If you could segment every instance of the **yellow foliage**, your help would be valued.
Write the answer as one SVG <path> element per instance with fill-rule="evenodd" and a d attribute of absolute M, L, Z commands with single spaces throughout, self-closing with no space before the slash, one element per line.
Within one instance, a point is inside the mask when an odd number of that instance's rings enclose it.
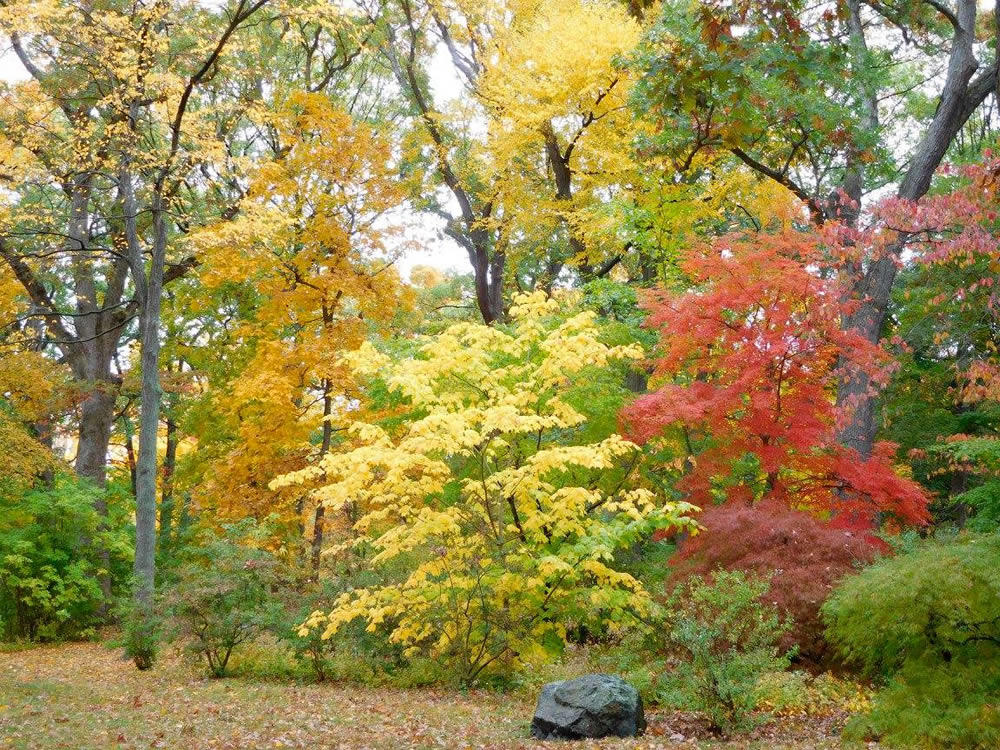
<path fill-rule="evenodd" d="M 385 626 L 393 641 L 448 661 L 469 681 L 489 668 L 544 657 L 573 621 L 621 622 L 645 615 L 655 606 L 639 581 L 615 568 L 614 552 L 666 526 L 693 526 L 687 504 L 662 501 L 631 477 L 640 449 L 616 434 L 582 446 L 565 440 L 586 418 L 562 397 L 573 382 L 592 368 L 643 356 L 638 346 L 607 346 L 601 342 L 591 312 L 566 317 L 558 302 L 539 293 L 516 297 L 510 329 L 471 323 L 457 324 L 423 342 L 416 357 L 389 359 L 367 342 L 344 358 L 357 377 L 378 377 L 407 400 L 412 416 L 398 431 L 359 421 L 351 425 L 352 440 L 344 451 L 327 453 L 315 466 L 274 479 L 272 488 L 313 487 L 310 493 L 333 513 L 351 512 L 358 519 L 343 548 L 370 549 L 372 565 L 401 564 L 408 569 L 402 581 L 343 594 L 326 619 L 310 618 L 302 628 L 324 627 L 329 638 L 346 622 L 363 617 L 371 631 Z"/>
<path fill-rule="evenodd" d="M 299 512 L 301 493 L 272 493 L 265 485 L 273 475 L 300 467 L 317 451 L 308 438 L 324 428 L 324 411 L 337 411 L 350 377 L 340 361 L 340 351 L 357 347 L 372 325 L 387 325 L 400 308 L 410 305 L 409 293 L 394 270 L 388 242 L 398 231 L 391 215 L 403 199 L 390 164 L 390 145 L 365 125 L 356 123 L 325 96 L 295 92 L 276 113 L 265 116 L 281 143 L 278 156 L 256 168 L 240 222 L 221 222 L 196 233 L 189 242 L 204 260 L 200 277 L 208 288 L 223 293 L 230 284 L 250 283 L 257 303 L 254 311 L 237 325 L 234 334 L 249 353 L 244 368 L 224 374 L 227 382 L 215 391 L 214 406 L 231 423 L 231 449 L 220 451 L 205 468 L 197 490 L 201 500 L 228 515 L 282 513 L 288 518 Z"/>

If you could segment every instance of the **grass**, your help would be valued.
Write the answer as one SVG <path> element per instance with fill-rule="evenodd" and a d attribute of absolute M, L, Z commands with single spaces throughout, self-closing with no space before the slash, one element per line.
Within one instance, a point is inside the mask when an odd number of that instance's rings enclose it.
<path fill-rule="evenodd" d="M 425 688 L 408 690 L 337 684 L 309 684 L 292 680 L 207 679 L 196 666 L 175 651 L 164 655 L 153 670 L 139 673 L 118 651 L 97 643 L 76 643 L 0 652 L 0 748 L 180 748 L 184 750 L 207 748 L 510 748 L 521 747 L 588 748 L 691 747 L 717 743 L 676 742 L 679 717 L 665 712 L 649 714 L 650 730 L 639 740 L 608 740 L 591 743 L 537 743 L 527 739 L 534 701 L 527 689 L 509 695 L 485 691 L 462 692 Z M 768 735 L 728 745 L 734 747 L 839 748 L 839 743 L 822 733 L 812 737 L 785 731 L 785 736 Z"/>

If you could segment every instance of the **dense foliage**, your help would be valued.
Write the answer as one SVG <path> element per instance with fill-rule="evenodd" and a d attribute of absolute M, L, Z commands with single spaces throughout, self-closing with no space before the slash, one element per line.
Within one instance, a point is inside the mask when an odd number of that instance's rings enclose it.
<path fill-rule="evenodd" d="M 770 580 L 770 585 L 762 600 L 776 606 L 790 626 L 781 643 L 787 649 L 795 648 L 796 658 L 816 667 L 835 660 L 824 638 L 824 625 L 820 617 L 820 607 L 843 577 L 874 561 L 888 547 L 883 542 L 866 535 L 835 527 L 807 512 L 790 509 L 772 502 L 756 506 L 725 504 L 706 508 L 697 518 L 704 530 L 692 538 L 682 541 L 678 552 L 670 561 L 672 582 L 679 582 L 693 575 L 704 577 L 716 570 L 742 571 Z"/>
<path fill-rule="evenodd" d="M 750 728 L 761 719 L 753 713 L 757 699 L 755 687 L 761 676 L 786 669 L 789 659 L 778 643 L 787 626 L 779 617 L 777 609 L 762 600 L 768 589 L 768 580 L 751 577 L 741 572 L 717 571 L 708 581 L 697 578 L 674 589 L 671 602 L 673 611 L 669 625 L 669 644 L 681 657 L 680 665 L 664 680 L 665 697 L 673 703 L 706 712 L 714 728 L 726 734 Z"/>
<path fill-rule="evenodd" d="M 211 536 L 191 552 L 177 570 L 177 583 L 171 588 L 164 604 L 166 610 L 173 617 L 192 652 L 204 658 L 211 674 L 217 677 L 225 676 L 230 659 L 235 649 L 254 640 L 272 624 L 275 618 L 276 601 L 271 595 L 278 581 L 278 565 L 273 555 L 252 545 L 257 530 L 253 524 L 246 523 L 227 527 L 221 536 Z"/>
<path fill-rule="evenodd" d="M 855 721 L 853 729 L 858 735 L 874 734 L 899 747 L 991 747 L 1000 735 L 995 700 L 1000 661 L 1000 589 L 995 572 L 1000 561 L 1000 537 L 993 534 L 946 541 L 923 541 L 910 550 L 884 560 L 845 580 L 822 608 L 830 639 L 846 658 L 863 668 L 867 673 L 888 679 L 888 687 L 878 696 L 870 714 Z"/>
<path fill-rule="evenodd" d="M 358 447 L 325 456 L 317 467 L 276 479 L 276 486 L 320 480 L 312 494 L 333 514 L 348 514 L 357 519 L 341 548 L 370 554 L 373 566 L 401 561 L 407 572 L 399 581 L 344 593 L 328 616 L 314 615 L 303 624 L 303 634 L 320 627 L 331 638 L 342 624 L 362 616 L 373 628 L 386 627 L 394 641 L 450 663 L 461 680 L 474 680 L 483 672 L 536 661 L 561 650 L 568 627 L 577 624 L 628 624 L 643 620 L 654 605 L 640 581 L 614 567 L 614 553 L 664 528 L 692 528 L 686 503 L 662 502 L 633 478 L 639 448 L 614 434 L 597 440 L 588 431 L 587 404 L 574 405 L 573 385 L 592 376 L 593 368 L 640 354 L 634 348 L 603 345 L 592 312 L 563 317 L 558 302 L 538 294 L 520 298 L 511 310 L 511 329 L 474 324 L 456 325 L 422 343 L 417 356 L 395 361 L 367 346 L 349 358 L 358 374 L 381 377 L 384 386 L 404 395 L 403 411 L 385 426 L 355 421 L 350 428 Z"/>
<path fill-rule="evenodd" d="M 84 635 L 101 622 L 103 597 L 100 576 L 111 576 L 116 589 L 121 589 L 127 581 L 131 544 L 125 518 L 126 507 L 115 508 L 118 520 L 112 528 L 105 528 L 94 508 L 94 502 L 101 492 L 68 476 L 58 475 L 50 486 L 43 485 L 32 489 L 19 488 L 7 482 L 0 486 L 0 629 L 5 639 L 51 640 Z M 103 549 L 110 553 L 106 558 L 102 554 Z"/>
<path fill-rule="evenodd" d="M 873 378 L 884 376 L 885 355 L 877 346 L 839 327 L 844 308 L 838 285 L 815 273 L 829 251 L 827 236 L 790 231 L 760 236 L 726 237 L 694 251 L 680 264 L 693 289 L 681 295 L 656 291 L 647 298 L 648 325 L 661 333 L 661 346 L 653 374 L 655 391 L 639 398 L 624 412 L 630 435 L 641 442 L 662 436 L 683 446 L 686 468 L 676 485 L 701 506 L 720 500 L 747 503 L 763 500 L 831 512 L 843 526 L 870 527 L 877 514 L 891 515 L 903 523 L 918 524 L 926 520 L 926 495 L 918 485 L 896 475 L 891 465 L 892 446 L 882 446 L 867 460 L 836 441 L 837 411 L 832 397 L 838 379 L 864 373 Z"/>

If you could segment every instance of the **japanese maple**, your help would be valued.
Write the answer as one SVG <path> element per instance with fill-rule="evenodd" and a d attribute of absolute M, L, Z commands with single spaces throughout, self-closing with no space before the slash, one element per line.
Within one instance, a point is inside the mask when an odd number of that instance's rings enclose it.
<path fill-rule="evenodd" d="M 661 341 L 653 373 L 654 391 L 637 399 L 624 413 L 630 439 L 642 442 L 660 438 L 676 438 L 687 454 L 678 486 L 694 503 L 774 501 L 835 516 L 837 524 L 866 527 L 889 515 L 906 524 L 925 522 L 927 497 L 917 484 L 896 474 L 891 464 L 892 444 L 880 444 L 867 460 L 834 440 L 838 414 L 833 397 L 838 377 L 866 376 L 872 383 L 884 382 L 889 360 L 882 349 L 840 326 L 848 305 L 832 274 L 823 273 L 828 259 L 843 254 L 842 233 L 785 231 L 773 234 L 727 236 L 694 251 L 681 264 L 693 287 L 687 292 L 654 291 L 647 296 L 648 325 L 660 331 Z"/>

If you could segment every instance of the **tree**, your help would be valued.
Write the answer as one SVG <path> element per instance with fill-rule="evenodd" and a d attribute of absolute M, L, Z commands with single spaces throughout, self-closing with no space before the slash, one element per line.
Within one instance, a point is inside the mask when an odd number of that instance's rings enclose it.
<path fill-rule="evenodd" d="M 301 523 L 304 497 L 300 492 L 272 493 L 266 485 L 275 475 L 299 469 L 332 449 L 335 417 L 350 387 L 351 374 L 340 362 L 341 351 L 357 348 L 374 327 L 387 327 L 409 303 L 408 292 L 401 284 L 391 262 L 405 245 L 399 242 L 402 226 L 394 214 L 403 197 L 393 166 L 389 142 L 364 123 L 356 123 L 324 94 L 292 93 L 279 109 L 266 117 L 273 131 L 276 156 L 255 166 L 241 211 L 242 221 L 211 224 L 193 235 L 190 241 L 204 260 L 199 272 L 201 291 L 223 307 L 236 302 L 231 342 L 205 341 L 208 358 L 218 360 L 221 351 L 230 350 L 218 367 L 198 356 L 203 378 L 207 376 L 212 400 L 191 414 L 203 423 L 191 429 L 201 446 L 191 482 L 197 501 L 226 518 L 278 516 Z M 313 568 L 316 575 L 323 541 L 323 505 L 307 508 L 313 515 Z"/>
<path fill-rule="evenodd" d="M 760 600 L 776 607 L 789 626 L 780 642 L 784 650 L 794 649 L 796 660 L 810 667 L 828 667 L 837 662 L 824 637 L 824 624 L 820 617 L 820 608 L 840 580 L 889 551 L 888 545 L 874 537 L 838 528 L 812 514 L 773 503 L 750 506 L 729 503 L 704 508 L 697 518 L 704 530 L 680 543 L 678 553 L 670 559 L 670 582 L 676 584 L 692 576 L 707 577 L 717 570 L 740 571 L 768 580 L 770 585 Z"/>
<path fill-rule="evenodd" d="M 640 397 L 623 412 L 630 436 L 639 443 L 664 436 L 679 444 L 686 455 L 676 486 L 701 507 L 721 500 L 751 504 L 764 500 L 836 514 L 840 523 L 866 527 L 889 514 L 904 523 L 919 524 L 925 522 L 927 497 L 918 485 L 895 474 L 890 462 L 892 446 L 883 446 L 866 459 L 835 441 L 838 414 L 831 397 L 847 362 L 851 373 L 863 371 L 868 379 L 884 379 L 887 356 L 878 346 L 839 325 L 844 309 L 836 282 L 817 274 L 838 236 L 790 231 L 726 237 L 699 247 L 680 265 L 694 287 L 688 293 L 650 292 L 647 324 L 660 332 L 661 344 L 654 364 L 652 393 Z"/>
<path fill-rule="evenodd" d="M 815 225 L 836 220 L 857 227 L 864 195 L 889 182 L 901 199 L 917 201 L 927 193 L 934 174 L 962 126 L 997 86 L 997 55 L 982 65 L 978 58 L 987 45 L 978 43 L 976 27 L 978 13 L 976 0 L 887 4 L 854 0 L 811 7 L 796 0 L 768 4 L 668 3 L 638 59 L 645 76 L 639 94 L 640 106 L 658 121 L 662 148 L 682 155 L 707 150 L 727 150 L 752 170 L 783 185 L 797 195 Z M 856 303 L 844 313 L 843 328 L 875 344 L 882 337 L 889 301 L 907 239 L 902 233 L 892 242 L 877 244 L 856 255 L 841 258 L 846 294 Z M 838 386 L 838 402 L 850 417 L 837 429 L 841 443 L 867 459 L 875 450 L 875 390 L 868 376 L 861 371 Z M 916 82 L 940 66 L 946 73 L 936 78 L 937 106 L 922 113 L 904 106 Z M 904 143 L 905 168 L 896 171 L 892 145 Z M 916 64 L 898 65 L 907 46 L 914 51 Z M 911 79 L 900 80 L 893 70 L 910 71 Z M 915 130 L 911 117 L 916 117 L 921 127 Z"/>
<path fill-rule="evenodd" d="M 615 434 L 585 441 L 587 412 L 572 405 L 572 386 L 608 363 L 638 356 L 635 346 L 610 347 L 600 342 L 592 312 L 559 317 L 560 305 L 540 293 L 517 297 L 510 330 L 478 324 L 458 324 L 421 343 L 417 356 L 393 360 L 367 344 L 347 358 L 358 373 L 379 378 L 406 398 L 406 412 L 385 425 L 353 423 L 351 444 L 322 458 L 316 466 L 276 479 L 273 486 L 317 483 L 312 494 L 333 512 L 354 506 L 358 520 L 342 546 L 372 552 L 371 565 L 401 565 L 403 575 L 380 586 L 356 589 L 341 596 L 328 616 L 305 622 L 302 629 L 325 627 L 324 637 L 332 637 L 342 625 L 357 618 L 387 629 L 391 640 L 446 661 L 465 682 L 510 662 L 534 662 L 562 646 L 567 628 L 574 623 L 619 624 L 640 619 L 655 606 L 639 581 L 615 568 L 614 552 L 666 527 L 691 528 L 687 503 L 663 502 L 633 479 L 639 448 Z"/>
<path fill-rule="evenodd" d="M 159 369 L 160 305 L 164 284 L 186 273 L 197 261 L 191 257 L 166 260 L 173 233 L 186 230 L 184 212 L 192 206 L 194 176 L 215 157 L 216 131 L 206 128 L 216 110 L 198 102 L 202 87 L 219 69 L 223 52 L 237 30 L 268 1 L 241 0 L 218 11 L 185 4 L 159 3 L 149 6 L 112 2 L 97 6 L 65 0 L 47 0 L 41 3 L 7 2 L 3 4 L 2 26 L 31 80 L 8 89 L 5 117 L 5 155 L 21 194 L 5 215 L 0 253 L 34 304 L 33 315 L 44 322 L 45 343 L 59 347 L 77 379 L 91 388 L 81 408 L 77 472 L 102 486 L 118 383 L 110 368 L 130 323 L 138 316 L 142 366 L 142 385 L 137 476 L 137 596 L 147 603 L 152 593 L 156 506 L 156 453 L 160 402 Z M 69 268 L 72 296 L 48 288 L 49 275 L 59 278 Z M 75 312 L 67 310 L 69 300 L 75 301 Z"/>
<path fill-rule="evenodd" d="M 639 39 L 639 25 L 619 3 L 564 0 L 553 3 L 461 2 L 444 4 L 414 0 L 370 2 L 369 19 L 386 31 L 382 50 L 408 103 L 411 127 L 406 142 L 414 204 L 444 222 L 444 232 L 467 251 L 473 271 L 477 306 L 486 323 L 504 319 L 506 283 L 521 291 L 550 287 L 565 268 L 575 269 L 584 280 L 608 274 L 628 253 L 628 240 L 618 228 L 641 172 L 630 145 L 638 130 L 627 102 L 632 75 L 620 65 Z M 460 101 L 446 101 L 432 88 L 427 69 L 437 50 L 445 51 L 464 94 Z"/>
<path fill-rule="evenodd" d="M 883 222 L 908 236 L 907 249 L 914 259 L 905 271 L 905 286 L 895 294 L 889 323 L 906 348 L 900 355 L 902 365 L 885 397 L 887 419 L 885 433 L 900 442 L 921 481 L 940 495 L 934 507 L 936 519 L 963 526 L 972 513 L 978 514 L 973 524 L 993 529 L 998 515 L 997 471 L 1000 466 L 1000 442 L 996 441 L 1000 390 L 995 358 L 1000 341 L 997 290 L 993 279 L 999 256 L 996 249 L 996 200 L 993 194 L 997 170 L 995 156 L 989 154 L 962 168 L 952 168 L 941 176 L 939 190 L 916 205 L 897 201 L 884 206 Z"/>

